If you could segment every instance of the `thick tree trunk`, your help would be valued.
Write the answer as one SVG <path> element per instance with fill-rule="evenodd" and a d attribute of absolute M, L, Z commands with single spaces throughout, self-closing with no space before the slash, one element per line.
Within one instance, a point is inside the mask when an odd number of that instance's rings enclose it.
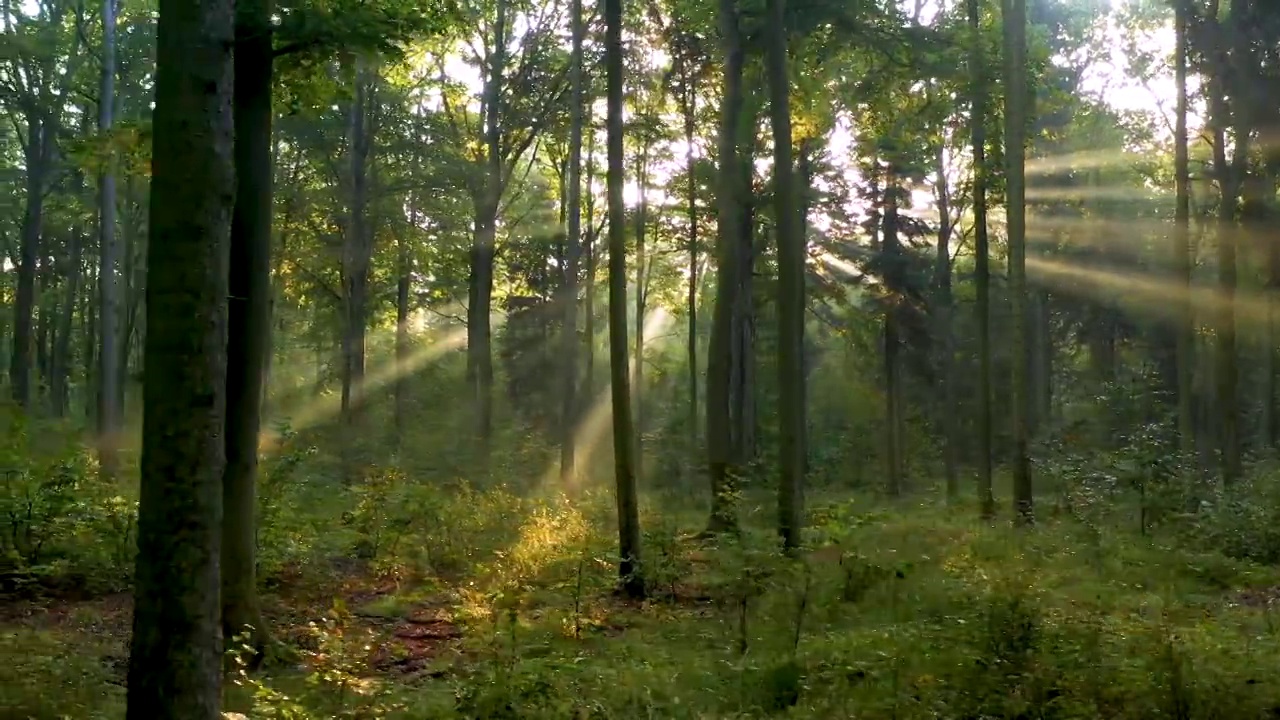
<path fill-rule="evenodd" d="M 744 105 L 743 78 L 745 59 L 736 0 L 718 0 L 718 14 L 725 60 L 718 157 L 719 164 L 718 227 L 716 242 L 716 292 L 708 353 L 706 419 L 706 436 L 712 505 L 707 532 L 714 533 L 737 530 L 736 503 L 737 488 L 731 413 L 732 362 L 735 309 L 738 304 L 740 215 L 743 193 L 739 168 L 739 134 Z"/>
<path fill-rule="evenodd" d="M 215 720 L 219 717 L 223 651 L 220 628 L 220 559 L 223 475 L 225 468 L 224 421 L 226 376 L 228 243 L 234 195 L 232 92 L 233 6 L 230 0 L 162 1 L 159 10 L 150 210 L 145 357 L 143 438 L 134 613 L 128 676 L 127 720 Z"/>
<path fill-rule="evenodd" d="M 970 116 L 971 148 L 973 156 L 973 183 L 975 243 L 975 271 L 979 366 L 977 434 L 978 476 L 978 492 L 981 518 L 988 520 L 995 518 L 995 505 L 992 486 L 992 441 L 989 242 L 987 223 L 987 204 L 986 131 L 988 95 L 989 91 L 984 46 L 980 33 L 979 0 L 966 0 L 966 11 L 969 28 L 974 35 L 970 58 L 972 86 L 970 90 L 972 105 Z"/>
<path fill-rule="evenodd" d="M 494 374 L 492 352 L 491 307 L 495 256 L 496 228 L 504 182 L 501 120 L 502 82 L 506 66 L 508 0 L 497 0 L 491 61 L 484 89 L 484 143 L 486 150 L 485 180 L 480 195 L 476 200 L 476 219 L 470 258 L 468 325 L 468 378 L 473 388 L 477 438 L 482 458 L 488 456 L 492 427 Z"/>
<path fill-rule="evenodd" d="M 358 422 L 364 395 L 363 382 L 365 369 L 368 278 L 372 251 L 371 234 L 368 225 L 368 161 L 372 140 L 368 115 L 371 79 L 365 58 L 357 58 L 354 73 L 354 96 L 350 107 L 349 126 L 350 197 L 349 214 L 343 246 L 342 287 L 344 313 L 341 411 L 344 425 L 353 428 Z M 346 440 L 353 443 L 357 436 L 351 436 Z M 348 463 L 348 476 L 354 468 Z"/>
<path fill-rule="evenodd" d="M 247 643 L 260 658 L 267 640 L 267 630 L 259 606 L 256 581 L 256 486 L 264 378 L 270 347 L 272 207 L 273 177 L 271 146 L 272 104 L 271 0 L 238 0 L 236 4 L 234 79 L 234 157 L 237 179 L 234 209 L 231 227 L 227 363 L 226 466 L 223 491 L 222 607 L 224 632 L 228 640 L 248 633 Z"/>
<path fill-rule="evenodd" d="M 770 20 L 767 32 L 768 80 L 774 148 L 774 198 L 778 261 L 778 342 L 780 465 L 778 530 L 785 551 L 795 551 L 800 545 L 803 520 L 803 495 L 805 468 L 804 408 L 805 378 L 803 363 L 805 292 L 804 284 L 805 250 L 802 231 L 796 226 L 799 219 L 793 166 L 788 74 L 785 0 L 769 0 Z"/>
<path fill-rule="evenodd" d="M 625 210 L 623 196 L 624 168 L 622 0 L 604 0 L 607 101 L 608 172 L 607 183 L 609 230 L 609 318 L 611 386 L 616 489 L 619 526 L 619 572 L 623 590 L 632 598 L 643 598 L 646 590 L 642 573 L 638 501 L 632 447 L 633 433 L 628 379 L 626 305 Z"/>

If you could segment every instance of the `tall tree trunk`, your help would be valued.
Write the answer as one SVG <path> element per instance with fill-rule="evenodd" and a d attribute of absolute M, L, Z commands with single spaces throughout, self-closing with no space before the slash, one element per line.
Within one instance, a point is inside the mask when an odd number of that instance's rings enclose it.
<path fill-rule="evenodd" d="M 272 210 L 273 176 L 271 145 L 272 119 L 272 0 L 237 0 L 235 22 L 236 48 L 234 56 L 234 158 L 237 180 L 231 229 L 227 361 L 226 467 L 223 490 L 224 511 L 221 590 L 224 634 L 229 640 L 245 633 L 256 657 L 261 657 L 268 635 L 258 602 L 256 578 L 256 485 L 264 377 L 270 346 Z"/>
<path fill-rule="evenodd" d="M 586 193 L 584 212 L 588 225 L 583 245 L 586 263 L 584 283 L 584 350 L 585 364 L 582 382 L 583 386 L 581 394 L 588 403 L 595 402 L 595 312 L 596 278 L 598 266 L 597 242 L 598 236 L 594 222 L 595 212 L 595 196 L 593 190 L 595 175 L 595 162 L 596 133 L 593 126 L 587 141 L 587 151 Z"/>
<path fill-rule="evenodd" d="M 53 353 L 53 370 L 51 390 L 52 410 L 57 417 L 66 417 L 69 411 L 70 401 L 69 389 L 71 376 L 71 342 L 74 320 L 79 298 L 79 289 L 83 260 L 83 226 L 77 221 L 72 228 L 68 240 L 69 245 L 66 270 L 64 274 L 64 294 Z M 76 186 L 78 196 L 83 187 L 83 178 L 77 175 Z"/>
<path fill-rule="evenodd" d="M 887 171 L 884 191 L 882 245 L 881 254 L 884 259 L 885 277 L 888 295 L 883 324 L 883 355 L 885 379 L 886 431 L 886 465 L 887 491 L 890 497 L 900 497 L 903 490 L 904 477 L 901 358 L 901 346 L 899 320 L 899 293 L 903 291 L 904 278 L 901 269 L 902 258 L 898 236 L 900 187 L 896 168 L 890 166 Z"/>
<path fill-rule="evenodd" d="M 396 300 L 395 358 L 396 373 L 394 382 L 393 415 L 396 447 L 398 451 L 403 449 L 404 436 L 407 412 L 409 340 L 408 328 L 413 266 L 409 250 L 408 240 L 403 232 L 397 235 L 398 274 Z M 418 215 L 415 207 L 409 206 L 409 226 L 415 232 L 418 226 Z"/>
<path fill-rule="evenodd" d="M 770 20 L 767 32 L 767 56 L 771 122 L 774 145 L 774 195 L 778 264 L 778 341 L 780 464 L 778 531 L 785 551 L 793 551 L 799 547 L 803 520 L 803 495 L 805 468 L 804 408 L 805 378 L 803 362 L 805 292 L 804 286 L 805 250 L 802 232 L 796 227 L 799 219 L 792 155 L 785 0 L 769 0 Z"/>
<path fill-rule="evenodd" d="M 1227 102 L 1227 77 L 1230 60 L 1225 40 L 1219 39 L 1214 49 L 1215 63 L 1210 80 L 1210 120 L 1213 126 L 1213 153 L 1214 169 L 1220 192 L 1218 219 L 1218 311 L 1216 319 L 1216 335 L 1215 372 L 1220 438 L 1221 475 L 1225 484 L 1238 480 L 1242 473 L 1240 449 L 1237 390 L 1238 379 L 1235 310 L 1234 306 L 1237 281 L 1237 204 L 1245 159 L 1247 155 L 1247 132 L 1236 126 L 1237 142 L 1232 161 L 1228 161 L 1226 149 L 1226 130 L 1232 121 Z M 1241 172 L 1233 165 L 1238 162 Z M 1216 0 L 1210 4 L 1216 9 Z"/>
<path fill-rule="evenodd" d="M 936 310 L 934 335 L 939 348 L 937 368 L 941 392 L 938 418 L 942 425 L 943 437 L 943 459 L 946 496 L 949 503 L 954 503 L 959 495 L 958 459 L 959 435 L 954 369 L 954 335 L 951 327 L 953 318 L 952 271 L 950 241 L 953 230 L 951 215 L 951 198 L 947 175 L 945 143 L 939 143 L 936 155 L 936 170 L 935 199 L 938 208 L 939 220 L 934 269 L 934 282 Z"/>
<path fill-rule="evenodd" d="M 697 97 L 693 87 L 693 73 L 686 67 L 680 100 L 686 150 L 686 194 L 688 230 L 689 275 L 687 293 L 688 335 L 687 341 L 690 451 L 694 452 L 698 446 L 699 435 L 698 428 L 698 390 L 699 386 L 697 300 L 699 279 L 698 214 L 696 169 L 694 151 L 694 143 Z"/>
<path fill-rule="evenodd" d="M 626 302 L 625 211 L 623 196 L 624 168 L 622 0 L 604 0 L 607 100 L 607 129 L 608 161 L 607 185 L 609 237 L 609 318 L 611 386 L 616 489 L 619 530 L 620 576 L 625 593 L 632 598 L 644 598 L 645 585 L 640 562 L 641 555 L 637 489 L 632 448 L 633 432 L 628 381 Z"/>
<path fill-rule="evenodd" d="M 577 342 L 578 280 L 581 249 L 581 147 L 583 139 L 584 104 L 583 77 L 583 55 L 584 29 L 582 0 L 572 0 L 572 29 L 570 112 L 570 150 L 568 166 L 568 205 L 566 263 L 562 285 L 564 319 L 562 331 L 561 386 L 562 397 L 561 416 L 560 478 L 567 484 L 575 475 L 575 440 L 577 420 L 578 348 Z"/>
<path fill-rule="evenodd" d="M 127 683 L 127 720 L 215 720 L 219 718 L 223 652 L 220 628 L 220 560 L 223 479 L 225 467 L 224 420 L 226 379 L 228 243 L 234 196 L 232 97 L 233 5 L 230 0 L 162 1 L 159 10 L 154 116 L 147 283 L 143 436 L 134 611 Z"/>
<path fill-rule="evenodd" d="M 27 112 L 26 179 L 26 194 L 24 212 L 20 232 L 19 261 L 17 271 L 17 285 L 14 309 L 15 316 L 12 354 L 10 358 L 10 380 L 13 399 L 19 407 L 27 408 L 31 400 L 32 355 L 34 348 L 35 286 L 42 234 L 43 208 L 46 184 L 55 138 L 53 123 L 40 111 Z"/>
<path fill-rule="evenodd" d="M 1033 520 L 1033 493 L 1029 452 L 1029 419 L 1030 399 L 1027 359 L 1027 294 L 1025 261 L 1026 249 L 1025 154 L 1027 95 L 1026 31 L 1026 0 L 1003 0 L 1005 76 L 1005 144 L 1010 291 L 1012 299 L 1013 371 L 1012 375 L 1013 481 L 1014 509 L 1018 522 L 1029 525 Z"/>
<path fill-rule="evenodd" d="M 1189 457 L 1195 450 L 1194 383 L 1195 354 L 1195 326 L 1191 296 L 1192 257 L 1190 247 L 1190 181 L 1188 127 L 1188 29 L 1187 6 L 1182 2 L 1175 2 L 1175 82 L 1176 86 L 1175 155 L 1175 185 L 1176 197 L 1173 257 L 1176 282 L 1180 288 L 1176 306 L 1175 348 L 1176 358 L 1178 426 L 1181 452 Z"/>
<path fill-rule="evenodd" d="M 484 89 L 486 168 L 486 178 L 476 205 L 476 219 L 470 258 L 468 325 L 468 378 L 473 386 L 477 436 L 482 457 L 487 457 L 492 429 L 493 395 L 493 371 L 491 313 L 497 222 L 504 182 L 501 140 L 501 122 L 502 82 L 506 66 L 507 18 L 508 0 L 497 0 L 492 55 Z"/>
<path fill-rule="evenodd" d="M 118 472 L 118 452 L 123 414 L 121 372 L 122 347 L 120 333 L 123 325 L 120 281 L 121 249 L 116 229 L 116 203 L 115 152 L 109 148 L 98 182 L 99 238 L 99 257 L 98 280 L 99 302 L 98 404 L 97 419 L 99 464 L 103 475 L 111 479 Z M 102 62 L 98 108 L 98 129 L 101 136 L 108 137 L 112 133 L 115 92 L 116 0 L 102 0 L 103 37 Z"/>
<path fill-rule="evenodd" d="M 995 505 L 992 486 L 992 438 L 989 241 L 987 223 L 987 202 L 986 131 L 988 95 L 989 91 L 984 44 L 981 34 L 979 0 L 966 0 L 967 21 L 972 34 L 970 56 L 972 106 L 970 116 L 971 147 L 973 158 L 973 176 L 976 304 L 979 360 L 977 438 L 978 472 L 978 492 L 981 518 L 988 520 L 995 518 Z"/>
<path fill-rule="evenodd" d="M 744 189 L 740 196 L 736 258 L 737 283 L 732 330 L 730 408 L 730 420 L 735 463 L 742 467 L 756 458 L 758 453 L 757 439 L 756 382 L 754 269 L 756 256 L 755 237 L 755 198 L 752 190 L 754 178 L 754 165 L 751 153 L 744 153 L 739 156 L 740 188 Z M 746 113 L 741 138 L 753 137 L 744 131 L 756 127 L 754 114 Z"/>
<path fill-rule="evenodd" d="M 635 439 L 634 449 L 636 478 L 643 478 L 644 388 L 644 326 L 646 314 L 647 288 L 646 230 L 648 210 L 646 197 L 647 183 L 648 148 L 647 143 L 638 157 L 637 178 L 639 201 L 636 212 L 636 263 L 634 336 L 633 388 Z"/>
<path fill-rule="evenodd" d="M 743 82 L 745 59 L 736 0 L 718 0 L 718 16 L 725 60 L 718 155 L 719 169 L 719 190 L 717 194 L 718 226 L 716 242 L 716 291 L 708 353 L 706 415 L 706 436 L 712 505 L 707 532 L 718 533 L 736 529 L 736 470 L 733 466 L 734 448 L 730 409 L 732 380 L 733 328 L 737 303 L 741 199 L 744 193 L 739 168 L 739 135 L 745 101 Z"/>

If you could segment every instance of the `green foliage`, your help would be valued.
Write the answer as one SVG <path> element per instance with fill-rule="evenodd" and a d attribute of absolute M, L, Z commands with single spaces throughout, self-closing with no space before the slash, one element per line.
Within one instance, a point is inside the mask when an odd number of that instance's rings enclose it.
<path fill-rule="evenodd" d="M 101 479 L 88 453 L 59 422 L 32 421 L 6 408 L 0 411 L 5 430 L 0 447 L 0 471 L 4 472 L 0 494 L 0 591 L 22 593 L 39 592 L 42 587 L 94 592 L 115 591 L 127 586 L 133 564 L 136 502 L 122 493 L 122 489 Z"/>

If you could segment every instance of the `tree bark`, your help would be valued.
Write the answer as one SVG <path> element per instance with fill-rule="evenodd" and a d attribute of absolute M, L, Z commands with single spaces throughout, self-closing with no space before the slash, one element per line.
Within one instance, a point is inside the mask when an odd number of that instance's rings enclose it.
<path fill-rule="evenodd" d="M 99 178 L 99 267 L 98 271 L 100 347 L 98 357 L 98 455 L 101 472 L 105 477 L 114 478 L 118 470 L 118 452 L 123 410 L 121 372 L 123 350 L 120 335 L 123 325 L 120 280 L 121 248 L 116 229 L 116 197 L 115 156 L 114 143 L 108 150 Z M 112 132 L 115 97 L 116 51 L 116 0 L 102 0 L 103 37 L 102 62 L 98 108 L 98 128 L 100 136 L 108 139 Z"/>
<path fill-rule="evenodd" d="M 935 196 L 938 209 L 939 221 L 934 268 L 934 283 L 936 308 L 935 337 L 939 347 L 937 365 L 941 392 L 938 418 L 942 425 L 943 437 L 943 464 L 947 502 L 955 503 L 959 495 L 958 461 L 959 439 L 954 370 L 954 336 L 951 325 L 953 317 L 952 272 L 950 241 L 953 230 L 951 215 L 951 198 L 947 175 L 945 143 L 939 143 L 936 156 L 936 173 Z"/>
<path fill-rule="evenodd" d="M 226 467 L 223 490 L 222 608 L 224 633 L 228 641 L 245 633 L 256 657 L 261 657 L 268 635 L 258 601 L 256 577 L 256 486 L 264 378 L 270 347 L 272 209 L 273 177 L 271 146 L 272 118 L 272 4 L 270 0 L 236 0 L 233 109 L 235 141 L 234 154 L 237 182 L 231 229 L 227 361 Z"/>
<path fill-rule="evenodd" d="M 1176 198 L 1173 249 L 1174 270 L 1180 291 L 1176 307 L 1175 347 L 1176 359 L 1178 428 L 1181 451 L 1189 457 L 1195 450 L 1194 383 L 1195 353 L 1195 333 L 1191 291 L 1192 258 L 1190 248 L 1190 190 L 1187 75 L 1188 71 L 1188 27 L 1187 8 L 1183 2 L 1175 2 L 1175 82 L 1176 86 L 1175 167 L 1175 184 Z"/>
<path fill-rule="evenodd" d="M 609 242 L 609 318 L 611 386 L 616 490 L 619 527 L 620 576 L 623 591 L 631 598 L 645 597 L 645 585 L 640 562 L 641 554 L 638 503 L 632 443 L 633 432 L 628 381 L 626 303 L 625 210 L 623 196 L 624 168 L 622 0 L 604 0 L 607 100 L 607 132 L 608 168 L 607 179 Z"/>
<path fill-rule="evenodd" d="M 902 258 L 898 236 L 899 206 L 900 191 L 896 169 L 890 166 L 886 172 L 882 222 L 882 243 L 881 254 L 884 259 L 886 283 L 889 295 L 883 321 L 883 354 L 885 381 L 886 472 L 888 496 L 898 498 L 903 492 L 904 476 L 901 359 L 901 347 L 897 293 L 902 292 L 904 285 L 901 269 Z"/>
<path fill-rule="evenodd" d="M 1003 16 L 1005 57 L 1005 144 L 1010 291 L 1012 300 L 1013 370 L 1012 376 L 1013 474 L 1013 501 L 1016 520 L 1023 525 L 1033 523 L 1033 493 L 1029 452 L 1029 431 L 1030 399 L 1027 356 L 1027 294 L 1025 260 L 1026 251 L 1025 158 L 1027 93 L 1026 40 L 1026 0 L 1003 0 Z"/>
<path fill-rule="evenodd" d="M 710 534 L 736 530 L 736 470 L 733 466 L 734 450 L 730 415 L 733 328 L 738 289 L 738 250 L 742 190 L 740 186 L 739 155 L 739 132 L 744 105 L 743 78 L 745 59 L 736 0 L 718 0 L 718 14 L 724 53 L 723 92 L 718 153 L 719 171 L 719 190 L 717 194 L 718 226 L 716 242 L 716 291 L 708 353 L 706 414 L 708 466 L 712 505 L 707 529 Z"/>
<path fill-rule="evenodd" d="M 681 90 L 680 102 L 686 148 L 686 201 L 687 205 L 689 272 L 687 295 L 688 333 L 687 345 L 688 375 L 690 452 L 695 452 L 699 442 L 698 422 L 699 418 L 698 401 L 699 374 L 698 367 L 698 344 L 697 299 L 699 279 L 698 217 L 696 168 L 694 153 L 694 143 L 697 97 L 693 87 L 693 73 L 685 66 L 684 85 Z"/>
<path fill-rule="evenodd" d="M 223 476 L 225 468 L 224 420 L 226 377 L 228 244 L 234 195 L 232 96 L 233 3 L 229 0 L 161 0 L 159 11 L 150 211 L 147 283 L 143 437 L 134 612 L 127 687 L 127 720 L 217 720 L 220 716 L 220 685 L 223 659 L 220 626 L 220 564 Z"/>
<path fill-rule="evenodd" d="M 803 521 L 803 495 L 805 468 L 804 408 L 805 376 L 803 362 L 805 291 L 804 284 L 805 250 L 802 232 L 797 227 L 799 217 L 792 154 L 785 0 L 769 0 L 770 20 L 766 34 L 770 110 L 774 147 L 774 197 L 778 263 L 778 343 L 780 466 L 778 531 L 785 551 L 792 552 L 800 546 Z"/>
<path fill-rule="evenodd" d="M 987 204 L 986 131 L 988 95 L 989 91 L 983 38 L 981 32 L 978 0 L 966 0 L 967 21 L 971 32 L 970 69 L 972 82 L 970 124 L 973 171 L 976 307 L 978 331 L 978 352 L 979 358 L 977 438 L 978 471 L 978 490 L 981 518 L 988 520 L 995 518 L 995 505 L 992 487 L 992 439 L 989 241 L 987 223 Z"/>
<path fill-rule="evenodd" d="M 582 0 L 572 0 L 572 25 L 570 119 L 570 141 L 568 169 L 568 189 L 566 266 L 562 283 L 562 294 L 564 315 L 562 333 L 562 382 L 560 475 L 562 481 L 568 483 L 575 476 L 575 439 L 577 422 L 578 348 L 577 342 L 578 280 L 581 249 L 581 170 L 584 110 L 583 73 L 583 55 L 584 29 Z"/>
<path fill-rule="evenodd" d="M 42 235 L 43 207 L 46 185 L 54 148 L 56 125 L 39 108 L 27 111 L 26 180 L 26 196 L 20 232 L 19 256 L 14 314 L 13 349 L 10 360 L 10 378 L 12 397 L 19 408 L 27 408 L 31 401 L 32 354 L 34 349 L 35 286 Z"/>
<path fill-rule="evenodd" d="M 64 295 L 57 329 L 52 361 L 53 368 L 51 390 L 52 408 L 56 417 L 67 417 L 70 405 L 69 389 L 71 374 L 71 340 L 74 320 L 78 302 L 83 260 L 83 227 L 77 221 L 71 229 L 68 241 L 68 255 L 63 287 Z M 83 178 L 78 176 L 76 184 L 78 193 L 83 190 Z"/>

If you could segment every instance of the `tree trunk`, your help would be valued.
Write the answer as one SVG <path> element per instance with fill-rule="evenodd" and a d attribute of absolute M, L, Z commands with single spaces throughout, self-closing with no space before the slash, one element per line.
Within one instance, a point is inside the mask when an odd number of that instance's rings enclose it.
<path fill-rule="evenodd" d="M 888 296 L 883 325 L 886 421 L 886 464 L 887 492 L 890 497 L 900 497 L 903 491 L 904 477 L 901 358 L 901 347 L 897 293 L 902 293 L 905 279 L 901 270 L 902 259 L 898 235 L 900 191 L 896 169 L 891 166 L 886 173 L 882 219 L 883 225 L 881 254 L 884 259 L 885 273 Z"/>
<path fill-rule="evenodd" d="M 116 229 L 116 202 L 115 153 L 113 149 L 108 151 L 99 179 L 98 196 L 99 224 L 99 257 L 98 280 L 99 302 L 98 404 L 97 417 L 99 466 L 104 477 L 114 478 L 118 470 L 118 452 L 122 422 L 121 345 L 122 309 L 119 270 L 121 263 L 121 248 Z M 102 0 L 103 39 L 98 116 L 99 134 L 108 138 L 112 132 L 115 92 L 116 0 Z"/>
<path fill-rule="evenodd" d="M 718 14 L 724 53 L 724 83 L 718 152 L 719 172 L 719 190 L 717 194 L 718 226 L 716 242 L 716 291 L 708 353 L 706 427 L 708 465 L 712 503 L 707 532 L 714 533 L 736 530 L 736 470 L 733 466 L 734 448 L 730 409 L 732 380 L 733 328 L 737 303 L 741 199 L 745 190 L 740 186 L 739 155 L 739 135 L 744 106 L 743 77 L 745 59 L 736 0 L 718 0 Z"/>
<path fill-rule="evenodd" d="M 15 316 L 12 354 L 10 360 L 10 379 L 12 396 L 18 407 L 27 408 L 31 400 L 31 382 L 34 320 L 36 299 L 35 286 L 42 234 L 43 208 L 46 184 L 56 134 L 52 122 L 38 112 L 27 112 L 26 181 L 25 207 L 20 232 L 19 261 L 17 271 L 17 285 L 14 309 Z"/>
<path fill-rule="evenodd" d="M 734 461 L 738 466 L 745 466 L 757 457 L 756 383 L 754 267 L 756 254 L 754 238 L 755 222 L 755 199 L 752 191 L 754 171 L 751 155 L 745 152 L 739 158 L 741 196 L 738 210 L 740 219 L 737 238 L 736 281 L 735 304 L 732 328 L 730 416 Z M 748 112 L 745 128 L 755 128 L 754 117 Z M 743 140 L 751 136 L 744 133 Z"/>
<path fill-rule="evenodd" d="M 598 238 L 594 223 L 595 211 L 595 196 L 592 190 L 595 177 L 595 158 L 596 134 L 593 127 L 587 141 L 587 169 L 585 186 L 587 190 L 584 211 L 588 226 L 583 245 L 586 263 L 584 283 L 584 350 L 585 364 L 581 394 L 588 404 L 595 402 L 595 312 L 596 278 L 598 265 L 597 242 Z"/>
<path fill-rule="evenodd" d="M 954 335 L 952 329 L 953 309 L 950 241 L 953 230 L 951 218 L 951 199 L 947 176 L 945 143 L 939 143 L 936 156 L 937 181 L 934 189 L 939 218 L 934 270 L 934 281 L 936 310 L 934 335 L 939 348 L 937 366 L 940 387 L 938 416 L 943 432 L 943 464 L 947 502 L 952 503 L 957 501 L 959 494 L 958 461 L 959 439 L 954 370 Z"/>
<path fill-rule="evenodd" d="M 634 337 L 633 389 L 635 436 L 634 452 L 636 478 L 643 478 L 644 390 L 644 326 L 646 313 L 647 285 L 646 247 L 647 203 L 646 198 L 647 184 L 648 147 L 646 143 L 638 157 L 637 178 L 639 201 L 636 212 L 636 263 Z"/>
<path fill-rule="evenodd" d="M 53 353 L 53 367 L 51 393 L 53 413 L 58 417 L 66 417 L 69 411 L 70 403 L 69 389 L 71 376 L 71 340 L 74 320 L 78 302 L 83 259 L 83 228 L 78 220 L 70 231 L 67 265 L 64 277 L 64 294 Z M 77 176 L 76 187 L 78 192 L 83 189 L 83 177 Z"/>
<path fill-rule="evenodd" d="M 1175 349 L 1176 357 L 1178 428 L 1181 452 L 1190 457 L 1196 447 L 1194 410 L 1195 328 L 1191 292 L 1192 257 L 1190 247 L 1190 189 L 1187 74 L 1188 70 L 1188 21 L 1186 4 L 1175 2 L 1175 82 L 1176 86 L 1175 167 L 1175 182 L 1176 200 L 1173 257 L 1176 281 L 1181 290 L 1176 305 Z"/>
<path fill-rule="evenodd" d="M 223 497 L 222 604 L 224 634 L 228 640 L 247 633 L 247 643 L 260 658 L 267 642 L 267 629 L 260 610 L 256 581 L 256 487 L 264 376 L 270 348 L 271 266 L 273 171 L 271 149 L 273 55 L 270 0 L 236 0 L 234 72 L 234 157 L 237 180 L 231 229 L 227 361 L 226 466 Z"/>
<path fill-rule="evenodd" d="M 609 234 L 609 312 L 610 364 L 616 489 L 619 526 L 620 577 L 624 591 L 630 598 L 641 598 L 646 596 L 640 561 L 641 554 L 637 491 L 631 443 L 633 435 L 628 378 L 626 307 L 625 210 L 623 196 L 624 168 L 622 0 L 604 0 L 607 100 L 608 115 L 607 120 L 608 165 L 607 182 Z"/>
<path fill-rule="evenodd" d="M 341 408 L 343 424 L 350 428 L 356 424 L 363 398 L 363 379 L 365 367 L 368 274 L 371 257 L 371 245 L 368 226 L 368 160 L 371 142 L 368 113 L 369 99 L 369 72 L 364 58 L 356 58 L 354 74 L 354 94 L 350 108 L 349 125 L 350 199 L 349 214 L 343 246 L 342 285 L 344 316 Z"/>
<path fill-rule="evenodd" d="M 497 219 L 503 190 L 503 161 L 501 144 L 500 109 L 502 98 L 502 81 L 506 66 L 507 19 L 508 0 L 497 0 L 491 63 L 484 90 L 486 167 L 486 178 L 476 204 L 476 219 L 470 258 L 468 325 L 468 378 L 473 387 L 477 439 L 482 457 L 487 457 L 492 430 L 493 397 L 492 392 L 494 376 L 492 350 L 491 308 L 494 270 Z"/>
<path fill-rule="evenodd" d="M 407 412 L 409 340 L 408 333 L 409 309 L 412 280 L 412 262 L 405 232 L 397 235 L 398 274 L 396 300 L 395 359 L 396 372 L 393 390 L 394 395 L 393 402 L 395 440 L 397 451 L 403 450 L 404 444 L 404 435 Z M 411 206 L 409 210 L 409 225 L 411 230 L 416 231 L 418 224 L 418 216 L 415 208 Z"/>
<path fill-rule="evenodd" d="M 778 342 L 780 465 L 778 530 L 785 551 L 792 552 L 800 546 L 803 521 L 803 497 L 805 462 L 803 401 L 805 389 L 803 360 L 805 299 L 804 274 L 806 256 L 802 232 L 796 227 L 799 219 L 792 155 L 792 139 L 789 96 L 790 84 L 788 73 L 785 0 L 769 0 L 770 18 L 767 32 L 767 58 L 771 121 L 774 145 L 774 197 L 778 263 Z"/>
<path fill-rule="evenodd" d="M 698 220 L 696 167 L 694 153 L 694 142 L 697 96 L 692 86 L 693 74 L 686 69 L 685 84 L 682 88 L 680 101 L 686 147 L 686 200 L 687 204 L 689 272 L 687 295 L 688 333 L 687 345 L 688 373 L 690 452 L 695 452 L 699 442 L 698 422 L 699 418 L 698 403 L 698 342 L 697 303 L 699 276 Z"/>
<path fill-rule="evenodd" d="M 563 311 L 561 378 L 562 393 L 561 420 L 560 473 L 562 482 L 569 483 L 575 476 L 575 440 L 577 420 L 578 349 L 577 340 L 578 291 L 579 264 L 581 252 L 581 169 L 584 113 L 583 70 L 583 46 L 585 30 L 583 20 L 582 0 L 572 0 L 572 28 L 570 116 L 570 151 L 568 167 L 568 203 L 566 263 L 562 285 Z"/>
<path fill-rule="evenodd" d="M 979 360 L 977 438 L 978 472 L 978 491 L 981 517 L 989 521 L 995 517 L 995 505 L 992 487 L 992 437 L 989 244 L 987 221 L 987 204 L 986 131 L 988 95 L 989 91 L 984 46 L 981 36 L 979 6 L 978 0 L 966 0 L 967 19 L 970 30 L 973 34 L 970 61 L 972 78 L 970 123 L 973 176 L 976 304 Z"/>
<path fill-rule="evenodd" d="M 1018 523 L 1027 524 L 1033 522 L 1033 494 L 1029 450 L 1029 419 L 1030 399 L 1027 360 L 1027 322 L 1025 182 L 1025 155 L 1027 92 L 1026 42 L 1026 0 L 1003 0 L 1003 16 L 1005 59 L 1005 144 L 1010 291 L 1012 300 L 1013 370 L 1012 374 L 1013 476 L 1014 509 Z"/>
<path fill-rule="evenodd" d="M 234 195 L 232 95 L 233 6 L 231 0 L 162 1 L 159 11 L 153 137 L 147 284 L 143 436 L 134 611 L 127 683 L 127 720 L 215 720 L 219 717 L 223 651 L 220 628 L 220 562 L 223 475 L 225 469 L 224 420 L 226 379 L 228 242 Z"/>

